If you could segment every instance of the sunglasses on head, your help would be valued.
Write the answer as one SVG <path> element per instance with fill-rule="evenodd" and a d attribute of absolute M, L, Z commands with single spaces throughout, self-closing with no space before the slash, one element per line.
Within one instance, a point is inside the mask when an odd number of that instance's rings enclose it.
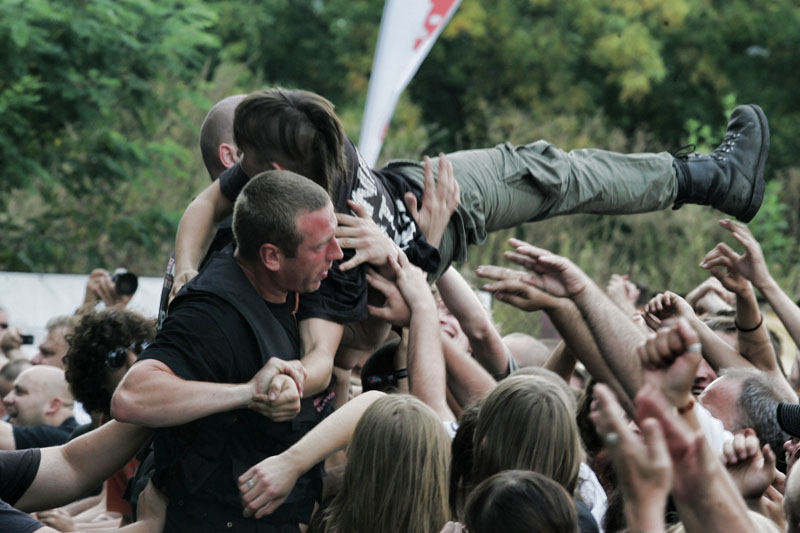
<path fill-rule="evenodd" d="M 107 367 L 114 369 L 118 369 L 123 367 L 127 359 L 127 355 L 128 351 L 132 351 L 139 356 L 149 345 L 150 343 L 146 341 L 143 342 L 136 342 L 126 347 L 120 347 L 108 352 L 105 363 Z"/>

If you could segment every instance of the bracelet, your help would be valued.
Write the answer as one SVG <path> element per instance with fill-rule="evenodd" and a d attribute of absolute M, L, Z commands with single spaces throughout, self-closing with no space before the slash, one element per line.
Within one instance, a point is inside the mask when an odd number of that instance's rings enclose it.
<path fill-rule="evenodd" d="M 760 315 L 760 320 L 757 325 L 751 328 L 742 328 L 736 320 L 734 318 L 734 323 L 738 331 L 743 332 L 750 332 L 754 331 L 758 329 L 762 326 L 764 319 L 763 314 Z"/>
<path fill-rule="evenodd" d="M 680 407 L 676 408 L 677 413 L 680 415 L 684 415 L 689 412 L 693 410 L 695 404 L 695 400 L 696 399 L 692 398 L 687 405 Z"/>
<path fill-rule="evenodd" d="M 408 376 L 408 372 L 407 367 L 403 369 L 397 370 L 393 375 L 394 378 L 399 380 L 400 379 L 407 378 Z"/>

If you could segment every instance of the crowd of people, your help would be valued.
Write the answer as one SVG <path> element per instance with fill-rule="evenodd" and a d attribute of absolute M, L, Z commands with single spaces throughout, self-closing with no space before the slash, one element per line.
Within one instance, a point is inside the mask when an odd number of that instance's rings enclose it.
<path fill-rule="evenodd" d="M 330 101 L 300 90 L 269 89 L 223 99 L 210 110 L 200 129 L 200 149 L 212 183 L 186 208 L 166 274 L 160 308 L 150 318 L 126 309 L 130 295 L 121 295 L 107 270 L 93 270 L 76 315 L 53 318 L 34 358 L 22 352 L 23 332 L 13 326 L 13 307 L 0 310 L 0 381 L 6 418 L 0 425 L 0 493 L 0 530 L 9 531 L 461 532 L 800 531 L 800 469 L 792 469 L 800 454 L 799 366 L 800 309 L 774 280 L 758 243 L 745 224 L 756 214 L 763 198 L 769 131 L 764 113 L 754 104 L 734 109 L 722 144 L 709 155 L 621 154 L 591 149 L 564 152 L 544 141 L 462 152 L 371 170 L 345 134 Z M 476 273 L 496 302 L 547 315 L 559 339 L 537 339 L 522 331 L 503 337 L 474 289 L 452 265 L 495 230 L 575 212 L 622 214 L 678 207 L 688 202 L 710 205 L 740 220 L 721 220 L 740 248 L 713 243 L 700 265 L 709 279 L 684 297 L 667 289 L 648 296 L 624 275 L 613 276 L 604 289 L 568 258 L 511 238 L 505 264 L 480 266 Z"/>

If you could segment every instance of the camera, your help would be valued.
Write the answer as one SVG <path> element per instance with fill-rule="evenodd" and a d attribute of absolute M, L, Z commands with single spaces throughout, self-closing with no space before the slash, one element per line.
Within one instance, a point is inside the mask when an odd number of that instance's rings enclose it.
<path fill-rule="evenodd" d="M 138 287 L 138 277 L 124 268 L 119 268 L 114 271 L 111 278 L 114 283 L 117 294 L 122 295 L 133 295 L 136 291 Z"/>
<path fill-rule="evenodd" d="M 34 341 L 33 335 L 29 335 L 23 334 L 21 336 L 21 344 L 25 345 L 26 344 L 33 344 L 33 339 Z"/>

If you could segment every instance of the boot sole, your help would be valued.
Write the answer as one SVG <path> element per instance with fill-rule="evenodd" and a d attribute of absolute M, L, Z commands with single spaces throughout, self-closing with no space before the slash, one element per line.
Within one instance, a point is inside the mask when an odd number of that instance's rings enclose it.
<path fill-rule="evenodd" d="M 756 215 L 763 201 L 765 189 L 765 180 L 763 174 L 765 165 L 768 155 L 770 144 L 770 133 L 766 115 L 758 105 L 751 104 L 747 106 L 754 110 L 757 117 L 763 133 L 761 146 L 755 172 L 753 188 L 749 204 L 744 214 L 735 218 L 741 221 L 747 223 Z"/>

